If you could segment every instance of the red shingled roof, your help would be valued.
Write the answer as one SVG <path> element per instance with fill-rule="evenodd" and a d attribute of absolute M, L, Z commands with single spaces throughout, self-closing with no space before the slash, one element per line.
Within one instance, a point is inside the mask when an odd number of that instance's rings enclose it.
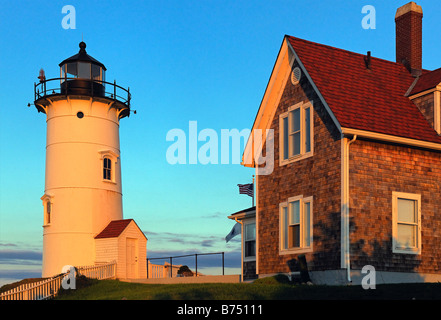
<path fill-rule="evenodd" d="M 109 238 L 118 237 L 124 230 L 133 219 L 126 219 L 122 220 L 117 220 L 111 221 L 103 231 L 96 236 L 95 235 L 95 239 L 102 238 Z"/>
<path fill-rule="evenodd" d="M 363 130 L 402 137 L 432 142 L 441 143 L 441 138 L 431 126 L 419 110 L 417 106 L 404 95 L 415 80 L 402 64 L 371 57 L 371 69 L 366 68 L 364 55 L 312 42 L 289 36 L 286 36 L 303 65 L 342 127 Z"/>

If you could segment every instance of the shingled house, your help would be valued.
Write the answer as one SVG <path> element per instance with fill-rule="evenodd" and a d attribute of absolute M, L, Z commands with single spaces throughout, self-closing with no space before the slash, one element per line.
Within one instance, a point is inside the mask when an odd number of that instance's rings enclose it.
<path fill-rule="evenodd" d="M 396 26 L 396 61 L 388 61 L 373 57 L 370 53 L 360 54 L 288 36 L 284 38 L 266 90 L 253 125 L 253 129 L 272 129 L 274 133 L 274 166 L 271 174 L 257 175 L 255 220 L 256 226 L 256 256 L 255 270 L 259 277 L 281 273 L 298 272 L 297 260 L 300 254 L 305 255 L 311 280 L 316 283 L 359 283 L 363 276 L 361 270 L 366 264 L 375 267 L 377 282 L 441 281 L 441 69 L 430 71 L 422 68 L 422 9 L 412 1 L 397 10 L 395 18 Z M 256 167 L 253 157 L 253 140 L 250 135 L 243 157 L 243 166 Z"/>

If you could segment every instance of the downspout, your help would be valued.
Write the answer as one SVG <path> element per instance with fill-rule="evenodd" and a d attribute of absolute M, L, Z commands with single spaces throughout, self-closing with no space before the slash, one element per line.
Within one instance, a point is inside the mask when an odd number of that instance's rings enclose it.
<path fill-rule="evenodd" d="M 345 233 L 346 243 L 345 262 L 347 270 L 347 278 L 348 282 L 351 282 L 350 255 L 350 234 L 349 203 L 350 199 L 349 194 L 349 148 L 352 143 L 357 139 L 357 135 L 354 135 L 352 139 L 345 145 L 346 149 L 344 153 L 344 167 L 345 173 L 344 171 L 345 178 L 344 183 L 345 193 L 344 191 L 345 200 L 344 198 L 345 209 L 344 207 L 345 213 Z"/>

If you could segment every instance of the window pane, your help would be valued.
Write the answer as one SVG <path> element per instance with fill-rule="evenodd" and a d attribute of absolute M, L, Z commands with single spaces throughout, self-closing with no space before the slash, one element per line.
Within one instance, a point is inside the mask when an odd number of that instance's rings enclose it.
<path fill-rule="evenodd" d="M 399 197 L 398 202 L 398 221 L 402 222 L 406 222 L 415 223 L 416 221 L 416 200 L 400 199 Z"/>
<path fill-rule="evenodd" d="M 309 202 L 304 204 L 304 231 L 303 235 L 304 239 L 304 246 L 310 247 L 310 204 Z"/>
<path fill-rule="evenodd" d="M 252 224 L 245 224 L 245 241 L 251 240 L 255 240 L 255 225 L 254 223 Z"/>
<path fill-rule="evenodd" d="M 67 77 L 76 77 L 77 75 L 77 64 L 75 63 L 68 63 L 67 66 Z"/>
<path fill-rule="evenodd" d="M 93 80 L 102 80 L 101 77 L 101 69 L 100 67 L 96 65 L 92 65 L 92 76 Z"/>
<path fill-rule="evenodd" d="M 299 224 L 300 222 L 300 202 L 298 199 L 297 201 L 291 202 L 289 203 L 290 207 L 290 216 L 289 223 L 290 225 L 295 224 Z"/>
<path fill-rule="evenodd" d="M 78 65 L 78 77 L 81 78 L 85 78 L 90 79 L 91 77 L 91 71 L 90 69 L 91 67 L 90 63 L 83 63 L 79 62 Z"/>
<path fill-rule="evenodd" d="M 66 75 L 65 72 L 66 65 L 63 65 L 60 69 L 60 77 L 64 79 L 61 79 L 61 82 L 63 82 Z"/>
<path fill-rule="evenodd" d="M 256 255 L 255 242 L 256 241 L 246 241 L 245 244 L 245 257 L 251 257 Z"/>
<path fill-rule="evenodd" d="M 286 118 L 283 118 L 283 159 L 288 159 L 288 153 L 289 149 L 288 144 L 288 117 L 284 117 Z"/>
<path fill-rule="evenodd" d="M 310 112 L 311 108 L 306 108 L 305 111 L 305 152 L 310 152 L 311 150 L 311 139 Z"/>
<path fill-rule="evenodd" d="M 300 144 L 301 136 L 299 131 L 292 136 L 293 138 L 293 148 L 292 146 L 293 151 L 293 155 L 299 155 L 300 153 Z"/>
<path fill-rule="evenodd" d="M 283 207 L 282 209 L 283 223 L 283 229 L 282 238 L 283 248 L 286 249 L 288 248 L 288 232 L 289 220 L 287 207 Z"/>
<path fill-rule="evenodd" d="M 410 225 L 398 224 L 397 229 L 397 243 L 398 247 L 405 248 L 411 248 L 416 247 L 416 226 Z"/>
<path fill-rule="evenodd" d="M 296 247 L 300 247 L 300 225 L 294 225 L 289 227 L 289 247 L 292 248 Z"/>
<path fill-rule="evenodd" d="M 300 130 L 300 108 L 299 108 L 290 112 L 291 116 L 291 122 L 292 120 L 291 127 L 291 132 L 301 131 Z"/>

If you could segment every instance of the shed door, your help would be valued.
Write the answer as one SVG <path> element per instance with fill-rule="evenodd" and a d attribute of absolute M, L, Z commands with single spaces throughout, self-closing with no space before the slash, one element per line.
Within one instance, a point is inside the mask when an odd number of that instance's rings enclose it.
<path fill-rule="evenodd" d="M 138 267 L 137 246 L 137 239 L 130 238 L 126 238 L 126 260 L 127 278 L 136 278 L 138 277 L 137 272 Z"/>

